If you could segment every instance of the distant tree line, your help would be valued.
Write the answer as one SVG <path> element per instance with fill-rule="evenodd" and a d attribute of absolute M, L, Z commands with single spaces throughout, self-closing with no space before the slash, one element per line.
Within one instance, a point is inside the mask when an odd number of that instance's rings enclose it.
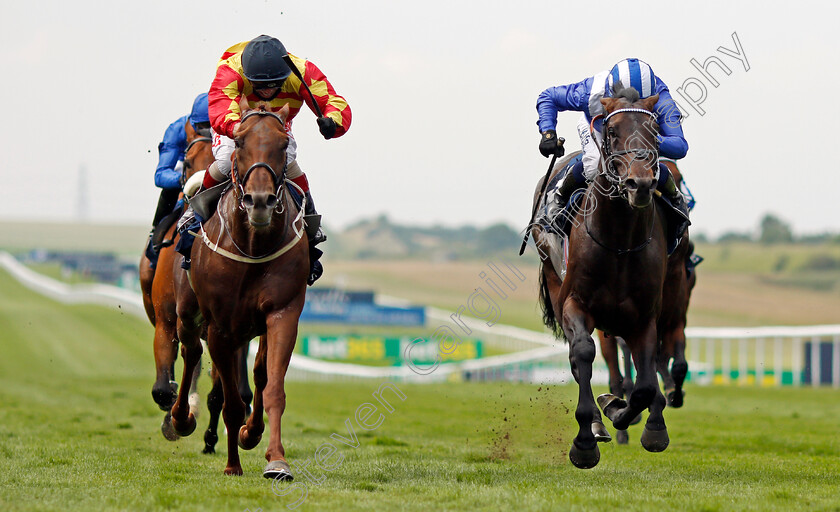
<path fill-rule="evenodd" d="M 712 240 L 701 232 L 691 234 L 694 242 L 707 243 L 715 242 L 720 243 L 742 242 L 759 243 L 765 245 L 787 244 L 791 243 L 812 244 L 840 244 L 840 233 L 832 233 L 828 232 L 817 234 L 811 234 L 799 236 L 795 235 L 790 225 L 774 214 L 768 213 L 761 218 L 757 232 L 750 232 L 728 231 L 719 236 L 716 240 Z"/>

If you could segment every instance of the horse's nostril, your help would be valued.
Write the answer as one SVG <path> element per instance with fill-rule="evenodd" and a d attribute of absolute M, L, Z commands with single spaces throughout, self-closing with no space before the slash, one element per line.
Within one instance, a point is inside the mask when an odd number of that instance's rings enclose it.
<path fill-rule="evenodd" d="M 633 178 L 628 178 L 625 182 L 625 184 L 626 188 L 632 190 L 636 190 L 638 187 L 637 181 Z"/>
<path fill-rule="evenodd" d="M 242 200 L 242 204 L 247 207 L 253 207 L 254 203 L 254 199 L 253 198 L 250 194 L 247 194 L 243 196 Z"/>
<path fill-rule="evenodd" d="M 272 194 L 271 196 L 270 194 L 266 200 L 266 206 L 269 208 L 273 208 L 277 205 L 278 201 L 278 200 L 277 196 Z"/>

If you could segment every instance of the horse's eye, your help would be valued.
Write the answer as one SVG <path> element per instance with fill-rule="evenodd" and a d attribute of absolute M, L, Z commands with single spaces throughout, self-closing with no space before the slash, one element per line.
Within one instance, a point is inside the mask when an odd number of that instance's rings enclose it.
<path fill-rule="evenodd" d="M 611 137 L 617 137 L 617 135 L 614 129 L 612 128 L 611 127 L 608 131 L 608 135 Z"/>
<path fill-rule="evenodd" d="M 235 147 L 237 148 L 241 148 L 242 146 L 241 141 L 239 139 L 235 139 L 234 141 L 235 143 Z"/>

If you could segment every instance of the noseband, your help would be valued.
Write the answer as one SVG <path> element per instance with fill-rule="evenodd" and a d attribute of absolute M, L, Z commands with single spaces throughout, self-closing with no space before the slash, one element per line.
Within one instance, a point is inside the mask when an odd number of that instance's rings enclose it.
<path fill-rule="evenodd" d="M 287 162 L 284 158 L 281 174 L 279 174 L 266 162 L 257 162 L 251 165 L 246 171 L 243 177 L 239 178 L 239 172 L 236 158 L 234 158 L 231 176 L 240 209 L 244 209 L 243 200 L 245 195 L 244 184 L 254 169 L 265 168 L 272 175 L 273 183 L 276 188 L 275 194 L 280 199 L 285 189 Z M 270 116 L 276 119 L 283 127 L 285 124 L 283 119 L 275 113 L 262 110 L 256 110 L 247 113 L 240 122 L 243 123 L 249 118 L 253 116 Z M 280 213 L 282 213 L 284 206 L 284 201 L 280 200 L 275 208 L 280 208 Z"/>
<path fill-rule="evenodd" d="M 613 116 L 620 113 L 641 113 L 652 117 L 656 122 L 656 113 L 640 108 L 621 108 L 610 113 L 604 119 L 601 133 L 602 137 L 602 168 L 601 172 L 609 182 L 615 185 L 621 195 L 626 196 L 625 178 L 621 177 L 615 168 L 614 159 L 621 157 L 628 158 L 627 155 L 633 155 L 628 159 L 631 161 L 635 160 L 650 161 L 654 162 L 654 180 L 659 180 L 659 170 L 658 161 L 659 155 L 658 148 L 654 145 L 653 149 L 649 147 L 635 148 L 613 151 L 608 134 L 608 123 Z M 596 116 L 589 127 L 591 132 L 595 121 L 600 116 Z"/>

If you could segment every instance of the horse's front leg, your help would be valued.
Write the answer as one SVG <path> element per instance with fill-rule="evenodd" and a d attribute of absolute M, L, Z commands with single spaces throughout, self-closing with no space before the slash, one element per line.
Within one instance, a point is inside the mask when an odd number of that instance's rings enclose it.
<path fill-rule="evenodd" d="M 592 468 L 598 464 L 600 457 L 597 441 L 592 428 L 593 420 L 600 417 L 591 389 L 592 367 L 596 354 L 595 344 L 591 334 L 594 328 L 592 317 L 582 309 L 576 300 L 570 297 L 565 301 L 562 311 L 563 330 L 570 345 L 569 354 L 572 372 L 579 386 L 579 396 L 575 416 L 579 426 L 579 431 L 569 452 L 569 458 L 576 467 L 584 469 Z"/>
<path fill-rule="evenodd" d="M 663 381 L 668 405 L 675 408 L 680 408 L 683 404 L 684 393 L 683 386 L 688 370 L 688 364 L 685 356 L 686 344 L 684 326 L 681 324 L 667 333 L 663 338 L 663 345 L 668 347 L 668 354 L 664 357 L 665 370 L 668 374 L 668 380 L 663 376 Z M 673 357 L 669 372 L 667 366 L 668 360 Z M 660 358 L 660 366 L 664 362 Z"/>
<path fill-rule="evenodd" d="M 215 365 L 211 365 L 211 373 L 212 387 L 207 396 L 207 406 L 209 414 L 209 420 L 208 427 L 204 435 L 205 446 L 203 450 L 204 454 L 211 454 L 215 453 L 215 446 L 218 441 L 218 434 L 217 434 L 219 418 L 223 407 L 224 398 L 221 380 Z"/>
<path fill-rule="evenodd" d="M 195 376 L 195 372 L 199 364 L 203 350 L 197 331 L 189 328 L 179 319 L 178 324 L 178 334 L 182 344 L 182 355 L 184 362 L 184 367 L 181 385 L 178 395 L 172 410 L 172 425 L 176 433 L 182 437 L 192 434 L 196 427 L 196 420 L 189 403 L 189 397 L 192 382 Z"/>
<path fill-rule="evenodd" d="M 261 439 L 265 426 L 264 424 L 263 393 L 267 383 L 266 354 L 267 356 L 267 335 L 260 336 L 259 347 L 255 360 L 254 369 L 254 376 L 255 392 L 253 402 L 253 409 L 245 424 L 240 428 L 239 435 L 239 446 L 244 449 L 249 450 L 257 446 Z"/>
<path fill-rule="evenodd" d="M 611 395 L 602 395 L 599 399 L 605 414 L 617 429 L 626 429 L 635 417 L 645 409 L 650 407 L 650 413 L 641 440 L 644 447 L 650 451 L 662 451 L 667 447 L 669 440 L 662 412 L 665 406 L 665 399 L 660 390 L 656 370 L 656 358 L 658 350 L 658 342 L 655 321 L 650 321 L 646 327 L 634 336 L 626 338 L 637 370 L 637 376 L 634 388 L 627 402 Z"/>
<path fill-rule="evenodd" d="M 246 406 L 246 416 L 251 414 L 251 404 L 254 398 L 254 395 L 250 388 L 248 374 L 248 356 L 250 345 L 250 343 L 247 343 L 238 350 L 236 355 L 237 359 L 239 380 L 239 394 Z"/>
<path fill-rule="evenodd" d="M 208 326 L 208 337 L 207 341 L 212 360 L 221 381 L 224 399 L 222 414 L 227 430 L 228 459 L 224 474 L 229 475 L 243 475 L 238 451 L 238 438 L 236 434 L 243 423 L 245 414 L 245 406 L 238 392 L 238 371 L 235 352 L 235 343 L 232 338 L 220 332 L 212 322 Z"/>
<path fill-rule="evenodd" d="M 175 402 L 178 386 L 174 376 L 174 364 L 177 358 L 178 342 L 174 323 L 167 322 L 167 318 L 158 318 L 155 326 L 154 341 L 154 355 L 156 370 L 156 378 L 152 390 L 153 399 L 163 411 L 170 411 Z"/>
<path fill-rule="evenodd" d="M 272 313 L 267 316 L 267 340 L 266 363 L 267 380 L 262 395 L 270 426 L 270 438 L 266 456 L 268 462 L 264 470 L 264 477 L 273 479 L 293 480 L 291 470 L 286 460 L 281 435 L 281 423 L 286 404 L 284 381 L 294 347 L 298 328 L 298 319 L 303 306 L 303 292 L 301 298 L 284 310 Z M 255 382 L 258 377 L 255 372 Z"/>

